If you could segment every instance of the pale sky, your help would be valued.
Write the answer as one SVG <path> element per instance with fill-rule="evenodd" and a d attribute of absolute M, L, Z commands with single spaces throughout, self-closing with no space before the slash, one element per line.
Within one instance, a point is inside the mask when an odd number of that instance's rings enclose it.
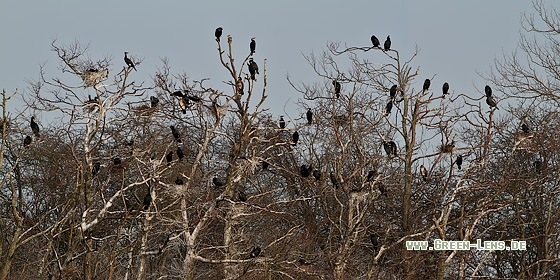
<path fill-rule="evenodd" d="M 257 45 L 255 59 L 261 68 L 263 59 L 267 59 L 268 83 L 267 92 L 269 96 L 265 104 L 276 115 L 283 115 L 285 109 L 296 117 L 296 101 L 302 97 L 286 81 L 287 74 L 296 82 L 312 83 L 323 80 L 316 76 L 302 55 L 322 51 L 328 42 L 334 41 L 351 46 L 371 46 L 370 36 L 374 34 L 383 42 L 387 35 L 391 36 L 393 48 L 398 50 L 403 58 L 409 58 L 417 44 L 421 51 L 412 65 L 421 67 L 415 86 L 421 87 L 423 80 L 437 74 L 432 83 L 434 89 L 440 89 L 443 82 L 450 82 L 451 92 L 477 95 L 475 87 L 481 90 L 486 83 L 476 72 L 487 73 L 495 58 L 515 50 L 519 38 L 521 12 L 533 13 L 530 0 L 414 1 L 297 1 L 293 0 L 275 1 L 171 1 L 14 1 L 0 0 L 1 17 L 0 88 L 9 92 L 27 90 L 26 79 L 38 79 L 39 63 L 47 62 L 47 69 L 54 71 L 59 63 L 50 45 L 53 38 L 57 38 L 59 44 L 69 44 L 77 40 L 83 44 L 90 44 L 91 59 L 100 59 L 107 55 L 113 57 L 111 72 L 120 71 L 124 65 L 123 52 L 128 50 L 132 56 L 144 57 L 144 61 L 132 75 L 135 80 L 149 83 L 157 67 L 161 67 L 161 58 L 167 57 L 174 73 L 186 72 L 193 79 L 211 78 L 206 85 L 230 92 L 230 87 L 221 82 L 229 79 L 228 73 L 221 65 L 218 59 L 214 31 L 219 25 L 225 29 L 222 38 L 233 35 L 235 56 L 240 64 L 247 55 L 251 37 L 256 37 Z M 11 102 L 8 110 L 15 113 L 23 110 L 21 101 Z M 549 0 L 546 5 L 559 5 L 557 1 Z M 63 76 L 58 72 L 49 72 L 50 76 Z"/>

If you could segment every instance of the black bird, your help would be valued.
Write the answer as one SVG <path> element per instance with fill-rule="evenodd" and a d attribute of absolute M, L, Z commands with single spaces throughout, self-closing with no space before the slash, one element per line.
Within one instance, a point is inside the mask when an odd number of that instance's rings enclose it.
<path fill-rule="evenodd" d="M 442 87 L 443 96 L 445 99 L 445 95 L 448 94 L 449 88 L 449 84 L 446 82 L 445 82 Z"/>
<path fill-rule="evenodd" d="M 489 106 L 490 108 L 495 107 L 493 108 L 499 109 L 497 108 L 497 104 L 496 102 L 492 96 L 487 96 L 486 98 L 486 102 Z"/>
<path fill-rule="evenodd" d="M 375 234 L 371 234 L 370 236 L 370 240 L 372 244 L 375 251 L 377 251 L 378 245 L 377 235 Z"/>
<path fill-rule="evenodd" d="M 245 202 L 247 201 L 247 197 L 245 193 L 246 192 L 240 191 L 237 192 L 237 197 L 238 201 Z"/>
<path fill-rule="evenodd" d="M 339 188 L 341 183 L 340 182 L 339 178 L 337 176 L 332 170 L 330 173 L 330 178 L 331 182 L 335 188 L 336 189 L 338 189 Z"/>
<path fill-rule="evenodd" d="M 243 81 L 241 77 L 238 77 L 236 84 L 237 94 L 244 95 L 244 85 Z"/>
<path fill-rule="evenodd" d="M 371 180 L 373 180 L 377 173 L 375 170 L 370 170 L 369 172 L 368 170 L 367 178 L 367 182 L 371 182 Z"/>
<path fill-rule="evenodd" d="M 179 177 L 177 177 L 175 181 L 175 184 L 178 185 L 182 185 L 184 184 L 183 180 Z"/>
<path fill-rule="evenodd" d="M 35 136 L 35 137 L 39 138 L 40 136 L 39 132 L 39 128 L 38 124 L 34 121 L 35 117 L 33 116 L 32 115 L 30 125 L 33 132 Z"/>
<path fill-rule="evenodd" d="M 176 151 L 177 156 L 179 161 L 180 161 L 184 158 L 184 154 L 181 148 L 182 147 L 178 147 Z"/>
<path fill-rule="evenodd" d="M 144 196 L 143 203 L 143 208 L 144 210 L 148 210 L 150 205 L 152 201 L 152 198 L 150 193 L 148 189 L 148 193 Z"/>
<path fill-rule="evenodd" d="M 374 35 L 371 36 L 371 41 L 373 45 L 373 47 L 378 48 L 380 47 L 380 42 L 376 36 Z"/>
<path fill-rule="evenodd" d="M 173 96 L 180 97 L 180 98 L 184 96 L 183 92 L 180 90 L 178 91 L 176 91 L 172 93 Z"/>
<path fill-rule="evenodd" d="M 152 109 L 153 108 L 157 106 L 159 102 L 159 99 L 158 98 L 154 96 L 150 96 L 150 101 Z"/>
<path fill-rule="evenodd" d="M 29 136 L 26 136 L 24 139 L 24 147 L 25 147 L 31 144 L 32 140 L 33 139 Z"/>
<path fill-rule="evenodd" d="M 280 116 L 279 125 L 281 129 L 284 129 L 286 127 L 286 123 L 283 117 L 284 116 Z"/>
<path fill-rule="evenodd" d="M 100 171 L 101 165 L 99 162 L 95 162 L 93 165 L 92 170 L 92 177 L 96 175 Z"/>
<path fill-rule="evenodd" d="M 458 155 L 456 161 L 457 166 L 459 170 L 461 170 L 461 166 L 463 162 L 463 160 L 462 155 Z"/>
<path fill-rule="evenodd" d="M 296 131 L 295 131 L 292 136 L 293 145 L 296 146 L 299 139 L 299 133 Z"/>
<path fill-rule="evenodd" d="M 423 91 L 427 91 L 429 88 L 431 84 L 431 83 L 430 79 L 425 79 L 423 86 Z"/>
<path fill-rule="evenodd" d="M 177 143 L 182 143 L 180 137 L 180 133 L 176 130 L 174 126 L 170 126 L 172 133 L 173 137 L 179 142 Z"/>
<path fill-rule="evenodd" d="M 122 162 L 120 158 L 116 157 L 113 159 L 114 166 L 115 165 L 120 165 Z"/>
<path fill-rule="evenodd" d="M 383 144 L 384 149 L 388 156 L 396 156 L 397 154 L 397 146 L 396 146 L 395 142 L 391 141 L 387 142 L 388 141 L 384 141 Z"/>
<path fill-rule="evenodd" d="M 322 175 L 321 171 L 316 169 L 316 170 L 313 171 L 313 176 L 315 179 L 317 181 L 321 179 Z"/>
<path fill-rule="evenodd" d="M 248 66 L 251 77 L 252 80 L 256 80 L 255 75 L 255 74 L 259 74 L 258 67 L 258 66 L 254 60 L 252 59 L 254 58 L 250 58 L 249 61 Z"/>
<path fill-rule="evenodd" d="M 388 196 L 387 194 L 387 190 L 384 184 L 380 183 L 377 184 L 377 185 L 379 192 L 380 190 L 380 195 L 387 197 Z"/>
<path fill-rule="evenodd" d="M 393 107 L 393 101 L 391 100 L 390 99 L 386 106 L 385 111 L 385 115 L 388 116 L 391 114 L 391 111 Z"/>
<path fill-rule="evenodd" d="M 488 85 L 486 85 L 485 88 L 485 93 L 487 97 L 491 97 L 492 95 L 492 90 L 490 86 Z"/>
<path fill-rule="evenodd" d="M 523 123 L 521 127 L 522 131 L 525 133 L 529 133 L 530 131 L 530 130 L 529 126 L 524 123 Z"/>
<path fill-rule="evenodd" d="M 420 172 L 422 176 L 424 181 L 426 181 L 428 176 L 428 172 L 426 168 L 422 165 L 420 167 Z"/>
<path fill-rule="evenodd" d="M 306 113 L 307 122 L 308 124 L 312 124 L 313 114 L 310 108 L 309 107 Z"/>
<path fill-rule="evenodd" d="M 397 85 L 393 85 L 390 89 L 390 97 L 392 100 L 396 98 L 397 89 Z"/>
<path fill-rule="evenodd" d="M 384 43 L 384 50 L 386 51 L 390 49 L 391 45 L 391 43 L 390 36 L 387 36 L 387 38 L 385 42 Z"/>
<path fill-rule="evenodd" d="M 215 35 L 217 43 L 218 42 L 220 42 L 220 38 L 222 34 L 223 29 L 222 27 L 218 27 L 215 31 Z"/>
<path fill-rule="evenodd" d="M 173 158 L 173 151 L 171 151 L 166 155 L 166 159 L 167 163 L 168 163 L 172 162 Z"/>
<path fill-rule="evenodd" d="M 186 114 L 186 111 L 190 103 L 189 99 L 184 96 L 179 98 L 179 104 L 181 108 L 183 114 Z"/>
<path fill-rule="evenodd" d="M 543 166 L 543 165 L 542 161 L 538 160 L 535 160 L 533 164 L 535 168 L 536 173 L 540 174 L 542 170 Z"/>
<path fill-rule="evenodd" d="M 339 82 L 335 80 L 334 79 L 332 83 L 335 89 L 335 94 L 336 98 L 340 98 L 341 90 L 341 86 Z"/>
<path fill-rule="evenodd" d="M 259 256 L 261 252 L 261 248 L 259 246 L 255 246 L 250 253 L 249 257 L 251 258 L 255 258 Z"/>
<path fill-rule="evenodd" d="M 127 65 L 129 68 L 133 68 L 136 72 L 137 71 L 134 64 L 131 59 L 129 59 L 127 55 L 128 53 L 129 52 L 124 52 L 125 56 L 124 55 L 124 60 Z"/>
<path fill-rule="evenodd" d="M 266 161 L 262 161 L 261 164 L 262 170 L 267 170 L 269 166 L 269 163 Z"/>
<path fill-rule="evenodd" d="M 253 37 L 252 39 L 251 37 L 250 48 L 250 54 L 253 55 L 256 49 L 256 44 L 255 37 Z"/>
<path fill-rule="evenodd" d="M 213 184 L 217 187 L 221 187 L 225 185 L 227 183 L 215 177 L 212 180 Z"/>
<path fill-rule="evenodd" d="M 197 103 L 202 101 L 202 99 L 200 97 L 192 95 L 185 96 L 188 98 L 188 99 L 194 102 L 198 102 Z"/>
<path fill-rule="evenodd" d="M 308 166 L 304 164 L 300 168 L 300 175 L 303 177 L 309 177 L 311 174 L 312 167 L 310 166 Z"/>

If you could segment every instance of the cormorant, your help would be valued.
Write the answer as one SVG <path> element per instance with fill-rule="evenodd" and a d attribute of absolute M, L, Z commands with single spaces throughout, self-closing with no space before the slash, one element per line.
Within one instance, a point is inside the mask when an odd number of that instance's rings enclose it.
<path fill-rule="evenodd" d="M 245 193 L 246 192 L 240 191 L 237 192 L 237 197 L 238 201 L 245 202 L 247 201 L 247 197 Z"/>
<path fill-rule="evenodd" d="M 254 36 L 252 39 L 251 37 L 250 48 L 250 54 L 253 55 L 255 51 L 256 47 L 256 43 L 255 38 Z"/>
<path fill-rule="evenodd" d="M 226 183 L 226 182 L 215 177 L 212 180 L 213 184 L 217 187 L 221 187 L 227 184 Z"/>
<path fill-rule="evenodd" d="M 150 101 L 152 109 L 153 108 L 157 106 L 159 102 L 159 99 L 158 98 L 154 96 L 150 96 Z"/>
<path fill-rule="evenodd" d="M 322 176 L 322 174 L 320 170 L 315 169 L 313 172 L 313 177 L 314 177 L 316 181 L 320 180 Z"/>
<path fill-rule="evenodd" d="M 446 82 L 445 82 L 442 87 L 443 94 L 443 98 L 445 98 L 445 95 L 448 94 L 449 88 L 449 84 Z"/>
<path fill-rule="evenodd" d="M 312 122 L 313 114 L 310 108 L 309 107 L 306 113 L 307 122 L 308 124 L 312 124 Z"/>
<path fill-rule="evenodd" d="M 178 185 L 182 185 L 184 184 L 183 180 L 179 177 L 177 177 L 175 181 L 175 184 Z"/>
<path fill-rule="evenodd" d="M 385 111 L 385 115 L 388 116 L 391 114 L 391 111 L 393 107 L 393 101 L 391 100 L 390 99 L 386 106 Z"/>
<path fill-rule="evenodd" d="M 496 102 L 492 96 L 487 96 L 486 98 L 486 102 L 489 106 L 490 108 L 495 107 L 497 110 L 498 108 L 497 109 L 497 104 Z"/>
<path fill-rule="evenodd" d="M 335 188 L 336 189 L 338 189 L 340 186 L 340 182 L 338 177 L 337 179 L 337 175 L 332 171 L 330 173 L 330 178 L 331 182 Z"/>
<path fill-rule="evenodd" d="M 166 159 L 167 163 L 168 163 L 172 162 L 173 158 L 173 151 L 171 151 L 166 155 Z"/>
<path fill-rule="evenodd" d="M 179 98 L 179 104 L 181 108 L 183 114 L 186 114 L 186 111 L 189 105 L 189 99 L 184 96 Z"/>
<path fill-rule="evenodd" d="M 286 123 L 283 117 L 284 116 L 280 116 L 279 125 L 281 129 L 284 129 L 286 127 Z"/>
<path fill-rule="evenodd" d="M 427 91 L 429 88 L 431 84 L 431 83 L 430 79 L 425 79 L 423 86 L 423 91 Z"/>
<path fill-rule="evenodd" d="M 218 42 L 220 42 L 220 38 L 222 34 L 223 29 L 222 27 L 218 27 L 215 31 L 215 35 L 217 43 Z"/>
<path fill-rule="evenodd" d="M 31 144 L 32 140 L 33 139 L 29 136 L 26 136 L 24 140 L 24 147 L 25 147 Z"/>
<path fill-rule="evenodd" d="M 311 174 L 312 167 L 310 166 L 308 166 L 304 164 L 300 168 L 300 175 L 303 177 L 309 177 Z"/>
<path fill-rule="evenodd" d="M 388 196 L 387 194 L 387 190 L 384 184 L 380 183 L 377 184 L 377 185 L 379 192 L 380 190 L 380 195 L 387 197 Z"/>
<path fill-rule="evenodd" d="M 92 170 L 92 177 L 96 175 L 100 171 L 101 165 L 99 162 L 95 162 L 93 165 Z"/>
<path fill-rule="evenodd" d="M 120 165 L 122 162 L 120 158 L 116 157 L 113 159 L 114 166 L 115 165 Z"/>
<path fill-rule="evenodd" d="M 387 38 L 385 42 L 384 43 L 384 50 L 386 51 L 390 49 L 391 45 L 391 43 L 390 36 L 387 36 Z"/>
<path fill-rule="evenodd" d="M 533 164 L 535 168 L 536 173 L 540 174 L 542 170 L 543 166 L 543 164 L 541 160 L 535 160 Z"/>
<path fill-rule="evenodd" d="M 383 145 L 384 149 L 388 156 L 396 156 L 397 154 L 397 147 L 395 143 L 396 142 L 391 141 L 387 142 L 388 141 L 383 141 Z"/>
<path fill-rule="evenodd" d="M 457 166 L 459 170 L 461 170 L 461 166 L 463 162 L 463 160 L 462 155 L 458 155 L 456 161 Z"/>
<path fill-rule="evenodd" d="M 237 94 L 244 95 L 244 85 L 243 81 L 241 77 L 238 77 L 236 84 Z"/>
<path fill-rule="evenodd" d="M 371 36 L 371 41 L 373 45 L 373 47 L 378 48 L 380 47 L 380 42 L 376 36 L 374 35 Z"/>
<path fill-rule="evenodd" d="M 366 181 L 368 182 L 372 182 L 370 181 L 373 180 L 377 173 L 375 170 L 370 170 L 369 172 L 368 170 L 367 179 Z"/>
<path fill-rule="evenodd" d="M 393 85 L 390 89 L 390 97 L 392 100 L 396 98 L 397 89 L 397 85 Z"/>
<path fill-rule="evenodd" d="M 182 147 L 177 147 L 176 153 L 179 161 L 180 161 L 184 158 L 184 154 L 181 148 Z"/>
<path fill-rule="evenodd" d="M 198 102 L 197 103 L 202 101 L 202 99 L 200 97 L 192 95 L 185 96 L 188 98 L 188 99 L 194 102 Z"/>
<path fill-rule="evenodd" d="M 522 131 L 525 133 L 529 133 L 530 131 L 530 130 L 529 126 L 524 123 L 523 123 L 521 127 Z"/>
<path fill-rule="evenodd" d="M 149 189 L 148 192 L 144 197 L 143 202 L 143 208 L 144 210 L 148 210 L 150 205 L 152 201 L 152 199 Z"/>
<path fill-rule="evenodd" d="M 297 143 L 299 139 L 299 133 L 296 131 L 295 131 L 292 136 L 293 144 L 294 146 L 298 144 Z"/>
<path fill-rule="evenodd" d="M 375 234 L 371 234 L 370 236 L 370 240 L 372 244 L 375 251 L 377 251 L 378 245 L 377 235 Z"/>
<path fill-rule="evenodd" d="M 261 165 L 262 170 L 267 170 L 269 166 L 269 163 L 267 161 L 263 161 L 262 160 Z"/>
<path fill-rule="evenodd" d="M 252 80 L 256 80 L 255 75 L 255 74 L 259 74 L 258 67 L 258 66 L 254 60 L 252 59 L 254 58 L 250 58 L 249 61 L 248 66 L 251 77 Z"/>
<path fill-rule="evenodd" d="M 30 125 L 33 132 L 35 136 L 36 137 L 40 137 L 39 131 L 39 127 L 37 123 L 34 121 L 35 117 L 33 116 L 32 115 Z"/>
<path fill-rule="evenodd" d="M 255 246 L 250 253 L 249 257 L 251 258 L 255 258 L 259 256 L 261 252 L 261 248 L 259 246 Z"/>
<path fill-rule="evenodd" d="M 491 97 L 492 95 L 492 90 L 490 86 L 488 85 L 486 85 L 485 88 L 485 93 L 487 97 Z"/>
<path fill-rule="evenodd" d="M 420 167 L 420 172 L 422 176 L 424 181 L 426 181 L 428 176 L 428 172 L 426 168 L 422 165 Z"/>
<path fill-rule="evenodd" d="M 129 68 L 133 68 L 136 72 L 137 71 L 134 64 L 131 59 L 129 59 L 127 55 L 128 53 L 129 52 L 124 52 L 125 56 L 124 55 L 124 60 L 127 65 Z"/>
<path fill-rule="evenodd" d="M 336 98 L 340 98 L 341 90 L 341 86 L 339 82 L 335 80 L 333 80 L 332 83 L 335 89 L 335 94 Z"/>
<path fill-rule="evenodd" d="M 180 138 L 180 133 L 176 130 L 174 126 L 170 126 L 173 136 L 178 142 L 178 143 L 182 143 L 181 139 Z"/>
<path fill-rule="evenodd" d="M 184 96 L 183 92 L 180 90 L 173 92 L 172 95 L 180 98 Z"/>

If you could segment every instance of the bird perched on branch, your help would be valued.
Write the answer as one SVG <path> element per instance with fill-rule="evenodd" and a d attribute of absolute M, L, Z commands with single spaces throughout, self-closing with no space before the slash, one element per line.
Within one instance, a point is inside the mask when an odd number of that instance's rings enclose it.
<path fill-rule="evenodd" d="M 24 139 L 24 147 L 25 147 L 31 144 L 32 140 L 33 139 L 29 136 L 26 136 Z"/>
<path fill-rule="evenodd" d="M 152 197 L 151 196 L 150 191 L 148 188 L 148 193 L 144 196 L 143 203 L 143 208 L 144 210 L 148 210 L 150 205 L 152 201 Z"/>
<path fill-rule="evenodd" d="M 169 165 L 170 161 L 171 163 L 173 159 L 173 151 L 170 151 L 166 156 L 166 160 Z"/>
<path fill-rule="evenodd" d="M 330 173 L 330 178 L 331 182 L 335 188 L 336 189 L 338 189 L 340 187 L 341 183 L 338 177 L 335 173 L 336 172 L 332 171 Z"/>
<path fill-rule="evenodd" d="M 179 177 L 177 177 L 175 181 L 175 184 L 178 185 L 182 185 L 184 184 L 183 180 Z"/>
<path fill-rule="evenodd" d="M 138 70 L 135 67 L 135 65 L 129 57 L 128 59 L 128 52 L 124 52 L 125 56 L 124 55 L 124 60 L 127 65 L 129 68 L 133 68 L 136 72 Z"/>
<path fill-rule="evenodd" d="M 243 81 L 241 77 L 238 77 L 237 82 L 236 80 L 236 84 L 237 94 L 244 95 L 244 85 Z"/>
<path fill-rule="evenodd" d="M 458 155 L 455 162 L 459 170 L 461 170 L 461 166 L 463 162 L 463 160 L 462 155 Z"/>
<path fill-rule="evenodd" d="M 250 54 L 253 55 L 256 49 L 256 44 L 255 37 L 253 37 L 252 39 L 251 37 L 250 48 Z"/>
<path fill-rule="evenodd" d="M 177 147 L 176 153 L 179 161 L 183 160 L 181 159 L 184 158 L 184 154 L 181 148 L 182 147 Z"/>
<path fill-rule="evenodd" d="M 369 182 L 371 182 L 373 179 L 377 174 L 378 173 L 374 170 L 372 170 L 368 171 L 368 172 L 366 181 Z"/>
<path fill-rule="evenodd" d="M 297 145 L 297 143 L 299 139 L 299 135 L 298 131 L 295 131 L 292 136 L 292 138 L 293 144 L 291 145 L 295 145 L 293 146 Z"/>
<path fill-rule="evenodd" d="M 93 177 L 100 171 L 101 165 L 99 162 L 95 162 L 93 165 L 92 170 L 92 177 Z"/>
<path fill-rule="evenodd" d="M 524 123 L 521 125 L 521 127 L 522 131 L 527 134 L 528 133 L 530 132 L 530 129 L 528 125 Z"/>
<path fill-rule="evenodd" d="M 378 38 L 374 35 L 371 36 L 371 41 L 373 45 L 374 48 L 379 48 L 380 46 L 380 42 Z"/>
<path fill-rule="evenodd" d="M 393 101 L 396 97 L 397 91 L 397 85 L 393 85 L 390 89 L 390 97 Z"/>
<path fill-rule="evenodd" d="M 180 143 L 182 143 L 180 138 L 180 134 L 178 130 L 173 126 L 170 126 L 172 133 L 173 137 Z"/>
<path fill-rule="evenodd" d="M 385 111 L 385 115 L 388 116 L 391 114 L 391 111 L 393 107 L 393 101 L 391 100 L 390 99 L 386 106 Z"/>
<path fill-rule="evenodd" d="M 261 248 L 259 246 L 255 246 L 252 250 L 249 255 L 250 258 L 255 258 L 259 256 L 261 252 Z"/>
<path fill-rule="evenodd" d="M 492 95 L 492 90 L 490 86 L 488 85 L 485 86 L 485 91 L 486 97 L 491 97 Z"/>
<path fill-rule="evenodd" d="M 427 91 L 429 88 L 431 84 L 431 83 L 430 79 L 425 79 L 423 86 L 423 91 Z"/>
<path fill-rule="evenodd" d="M 387 36 L 387 38 L 385 42 L 384 43 L 384 49 L 385 51 L 390 50 L 391 44 L 390 36 Z"/>
<path fill-rule="evenodd" d="M 259 74 L 259 71 L 258 66 L 254 60 L 252 59 L 254 58 L 250 58 L 249 61 L 248 66 L 251 77 L 252 80 L 256 80 L 255 75 L 255 74 Z"/>
<path fill-rule="evenodd" d="M 492 96 L 487 96 L 486 98 L 486 102 L 489 106 L 490 108 L 494 107 L 494 108 L 498 109 L 497 106 L 497 104 L 495 100 Z"/>
<path fill-rule="evenodd" d="M 39 138 L 40 136 L 39 132 L 40 130 L 38 125 L 35 121 L 34 122 L 35 118 L 34 116 L 31 117 L 30 126 L 31 128 L 35 136 L 35 137 Z"/>
<path fill-rule="evenodd" d="M 388 141 L 383 141 L 383 147 L 385 151 L 389 157 L 398 155 L 397 154 L 397 147 L 395 142 L 391 141 L 387 142 Z"/>
<path fill-rule="evenodd" d="M 159 99 L 158 98 L 154 96 L 150 96 L 150 100 L 151 108 L 153 108 L 157 106 L 159 102 Z"/>
<path fill-rule="evenodd" d="M 336 98 L 340 98 L 341 92 L 341 86 L 339 82 L 335 80 L 333 80 L 332 83 L 335 89 L 335 94 Z"/>
<path fill-rule="evenodd" d="M 308 124 L 310 124 L 308 125 L 312 124 L 313 114 L 310 108 L 309 107 L 306 113 L 307 123 Z"/>
<path fill-rule="evenodd" d="M 310 164 L 309 166 L 304 164 L 300 168 L 300 175 L 303 177 L 309 177 L 311 175 L 312 167 Z"/>
<path fill-rule="evenodd" d="M 316 170 L 313 171 L 313 176 L 317 182 L 318 181 L 321 179 L 322 175 L 321 171 L 316 169 Z"/>
<path fill-rule="evenodd" d="M 186 111 L 190 103 L 189 99 L 185 96 L 179 98 L 179 104 L 181 108 L 183 114 L 186 114 Z"/>
<path fill-rule="evenodd" d="M 281 117 L 280 115 L 279 126 L 282 130 L 283 129 L 286 127 L 286 123 L 282 115 Z"/>
<path fill-rule="evenodd" d="M 446 94 L 447 96 L 449 89 L 449 84 L 446 82 L 445 82 L 442 87 L 443 97 L 444 99 L 445 97 Z"/>
<path fill-rule="evenodd" d="M 221 187 L 226 185 L 226 182 L 223 180 L 219 179 L 215 177 L 212 180 L 213 184 L 217 187 Z"/>
<path fill-rule="evenodd" d="M 424 165 L 421 165 L 420 168 L 420 172 L 422 176 L 424 181 L 426 181 L 428 176 L 428 172 L 426 168 L 425 169 Z"/>
<path fill-rule="evenodd" d="M 217 43 L 218 42 L 220 42 L 220 38 L 222 34 L 223 29 L 222 27 L 218 27 L 215 31 L 215 35 Z"/>

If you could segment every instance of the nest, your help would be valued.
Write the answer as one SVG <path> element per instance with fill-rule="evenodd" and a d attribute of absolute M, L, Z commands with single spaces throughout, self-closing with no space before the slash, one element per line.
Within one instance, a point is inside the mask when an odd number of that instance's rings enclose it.
<path fill-rule="evenodd" d="M 91 87 L 96 85 L 107 78 L 108 76 L 108 68 L 105 69 L 100 71 L 92 68 L 87 70 L 80 74 L 81 77 L 84 83 L 84 88 Z"/>

